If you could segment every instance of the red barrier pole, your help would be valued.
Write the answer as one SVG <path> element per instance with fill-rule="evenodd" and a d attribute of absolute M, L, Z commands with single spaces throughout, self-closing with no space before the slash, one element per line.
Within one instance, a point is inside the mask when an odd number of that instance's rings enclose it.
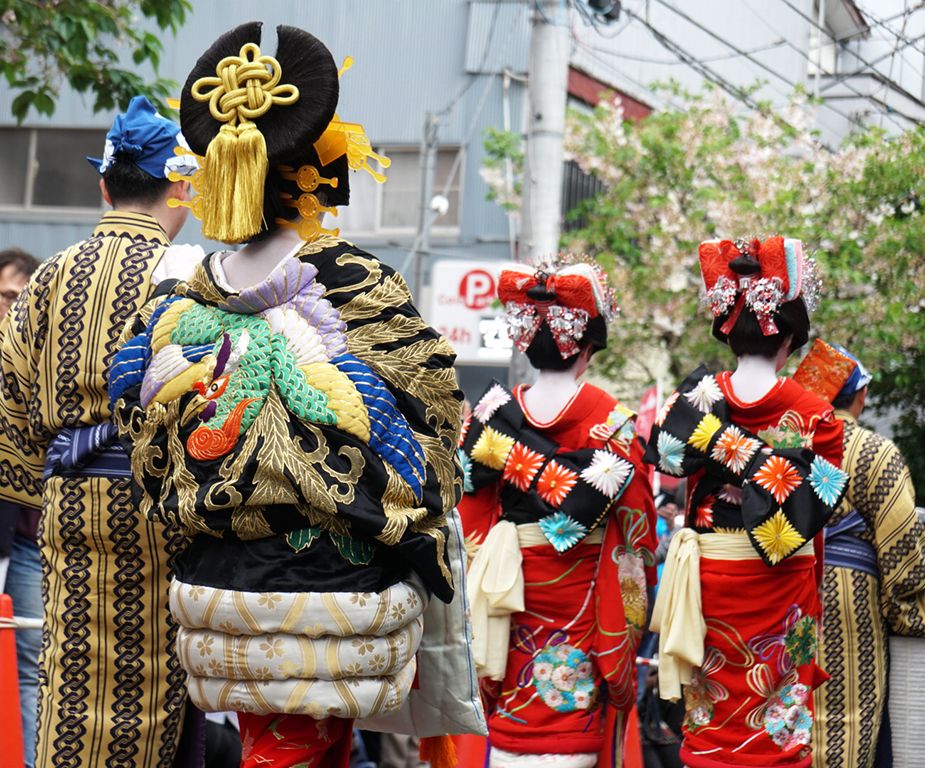
<path fill-rule="evenodd" d="M 13 605 L 11 597 L 5 594 L 0 594 L 0 721 L 4 735 L 2 747 L 0 751 L 0 768 L 21 768 L 24 762 L 24 750 L 18 681 L 15 633 L 13 626 Z"/>

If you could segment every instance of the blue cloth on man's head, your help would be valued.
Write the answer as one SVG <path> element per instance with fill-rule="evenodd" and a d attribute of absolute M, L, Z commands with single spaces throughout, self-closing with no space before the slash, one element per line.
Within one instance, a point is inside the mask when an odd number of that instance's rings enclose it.
<path fill-rule="evenodd" d="M 130 162 L 154 178 L 165 179 L 169 171 L 168 161 L 176 157 L 173 149 L 181 143 L 180 128 L 176 123 L 160 115 L 145 96 L 134 96 L 126 112 L 117 116 L 107 134 L 104 155 L 102 159 L 87 157 L 88 161 L 102 174 L 115 162 Z"/>
<path fill-rule="evenodd" d="M 863 365 L 858 358 L 841 345 L 835 344 L 831 344 L 834 348 L 847 357 L 855 363 L 855 367 L 851 374 L 835 398 L 836 400 L 843 395 L 852 395 L 864 388 L 870 383 L 872 376 Z"/>

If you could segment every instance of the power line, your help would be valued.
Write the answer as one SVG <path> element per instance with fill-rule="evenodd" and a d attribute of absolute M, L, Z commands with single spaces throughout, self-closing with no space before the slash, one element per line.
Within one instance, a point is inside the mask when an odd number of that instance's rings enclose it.
<path fill-rule="evenodd" d="M 685 64 L 676 58 L 670 59 L 659 59 L 609 50 L 585 43 L 589 48 L 616 58 L 658 65 L 672 66 Z M 787 40 L 783 39 L 745 51 L 748 56 L 771 50 L 786 44 Z M 711 63 L 736 58 L 743 54 L 732 53 L 698 59 L 703 63 Z"/>
<path fill-rule="evenodd" d="M 785 77 L 779 72 L 735 45 L 698 22 L 682 11 L 664 0 L 656 0 L 661 4 L 678 15 L 690 24 L 696 27 L 735 52 L 737 56 L 742 56 L 765 71 L 787 84 L 791 89 L 797 85 Z M 831 105 L 827 105 L 829 109 L 850 122 L 854 122 L 853 118 Z M 793 126 L 783 121 L 789 127 L 793 130 Z M 751 103 L 746 102 L 751 107 L 754 103 L 753 99 Z M 648 25 L 651 32 L 651 26 L 646 22 L 642 22 Z M 779 116 L 775 116 L 777 120 L 782 120 Z M 753 109 L 759 109 L 756 104 Z"/>
<path fill-rule="evenodd" d="M 451 113 L 454 108 L 461 100 L 477 79 L 477 75 L 483 73 L 491 48 L 495 32 L 497 19 L 502 3 L 500 0 L 496 0 L 492 14 L 489 31 L 482 53 L 481 60 L 479 64 L 477 72 L 472 74 L 462 88 L 450 102 L 441 110 L 436 113 L 438 117 L 444 117 Z M 516 13 L 514 17 L 516 20 Z"/>
<path fill-rule="evenodd" d="M 737 100 L 758 111 L 764 111 L 760 105 L 742 88 L 730 82 L 714 71 L 701 63 L 683 48 L 641 17 L 627 10 L 626 13 L 646 28 L 662 46 L 671 52 L 707 80 L 715 84 Z M 787 124 L 791 129 L 794 127 Z"/>
<path fill-rule="evenodd" d="M 868 94 L 863 94 L 849 84 L 845 86 L 851 91 L 854 97 L 869 101 L 878 106 L 882 107 L 887 116 L 901 132 L 908 128 L 896 120 L 891 113 L 895 113 L 912 123 L 917 123 L 918 121 L 896 110 L 884 102 Z M 755 10 L 747 0 L 742 0 L 743 4 L 766 26 L 773 30 L 774 26 L 763 17 L 761 13 Z M 850 121 L 855 122 L 853 118 L 847 116 L 828 102 L 836 99 L 829 97 L 821 101 L 821 106 L 826 107 Z M 809 63 L 816 63 L 805 51 L 788 40 L 788 46 Z M 826 31 L 813 22 L 815 26 L 824 32 Z M 805 20 L 813 21 L 804 15 Z"/>
<path fill-rule="evenodd" d="M 881 27 L 897 39 L 903 37 L 887 23 L 907 14 L 907 10 L 902 11 L 885 18 L 879 18 L 871 11 L 858 3 L 858 5 L 865 17 L 869 19 L 874 26 Z M 925 2 L 920 1 L 918 5 L 915 5 L 908 9 L 913 13 L 925 7 Z M 925 49 L 912 45 L 911 47 L 918 52 L 925 54 Z M 841 42 L 855 35 L 851 35 L 846 37 L 835 39 L 834 42 Z"/>
<path fill-rule="evenodd" d="M 713 31 L 692 18 L 686 13 L 664 0 L 656 0 L 661 4 L 691 24 L 734 51 L 765 71 L 781 80 L 791 88 L 795 88 L 797 84 L 785 77 L 778 71 L 743 51 L 735 45 Z M 831 105 L 827 105 L 829 109 L 850 122 L 855 122 L 853 117 L 840 111 Z"/>
<path fill-rule="evenodd" d="M 895 57 L 898 51 L 901 39 L 905 39 L 905 32 L 911 10 L 911 8 L 904 13 L 902 25 L 900 32 L 901 37 L 897 36 L 890 59 L 890 63 L 887 77 L 887 81 L 884 85 L 883 97 L 884 101 L 888 98 L 889 83 L 893 81 L 893 70 L 895 62 Z M 908 1 L 904 0 L 904 9 Z M 880 128 L 882 128 L 882 115 Z"/>
<path fill-rule="evenodd" d="M 796 6 L 789 0 L 779 0 L 802 18 L 808 21 L 818 30 L 823 33 L 828 34 L 828 31 Z M 869 62 L 856 52 L 852 52 L 855 58 L 863 64 L 865 69 L 874 70 L 874 66 L 894 54 L 889 53 L 877 58 L 873 62 Z M 843 74 L 836 77 L 825 85 L 821 90 L 826 90 L 839 84 L 848 78 L 862 73 L 863 70 Z M 911 41 L 905 41 L 902 48 L 912 45 L 920 40 L 925 39 L 925 34 L 923 34 Z M 925 107 L 925 103 L 913 96 L 913 100 L 920 106 Z M 855 91 L 857 95 L 867 99 L 868 97 Z"/>

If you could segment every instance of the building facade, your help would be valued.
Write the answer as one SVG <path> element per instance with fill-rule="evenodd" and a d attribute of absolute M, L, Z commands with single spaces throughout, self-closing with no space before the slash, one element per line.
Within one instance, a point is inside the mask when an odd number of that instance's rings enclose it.
<path fill-rule="evenodd" d="M 388 184 L 377 186 L 364 174 L 354 175 L 351 204 L 334 222 L 346 236 L 402 271 L 419 292 L 419 303 L 432 323 L 441 326 L 440 306 L 431 300 L 430 267 L 441 260 L 502 261 L 516 253 L 516 221 L 487 197 L 488 187 L 481 176 L 487 127 L 526 132 L 526 78 L 531 29 L 537 10 L 533 0 L 275 0 L 228 0 L 222 4 L 199 0 L 176 36 L 165 33 L 161 73 L 180 84 L 205 45 L 234 24 L 264 20 L 264 48 L 273 51 L 276 24 L 293 24 L 310 30 L 327 44 L 338 61 L 352 55 L 356 64 L 342 76 L 340 115 L 363 123 L 374 144 L 392 159 Z M 574 106 L 593 105 L 606 88 L 622 94 L 630 120 L 673 104 L 649 84 L 672 78 L 694 90 L 706 81 L 738 87 L 766 81 L 756 96 L 783 104 L 796 84 L 820 96 L 819 126 L 826 141 L 837 144 L 858 123 L 874 121 L 895 132 L 924 118 L 925 12 L 907 0 L 877 0 L 876 15 L 851 0 L 718 0 L 695 4 L 672 0 L 625 0 L 621 13 L 593 16 L 591 7 L 608 8 L 602 0 L 569 0 L 567 14 L 572 41 L 568 94 Z M 112 114 L 93 114 L 82 96 L 63 90 L 52 118 L 30 115 L 18 126 L 9 109 L 14 94 L 0 92 L 0 162 L 6 173 L 0 189 L 0 247 L 20 246 L 44 258 L 84 236 L 103 208 L 95 175 L 83 157 L 100 154 Z M 420 248 L 422 142 L 428 113 L 437 118 L 434 193 L 446 197 L 445 212 L 434 218 L 427 248 Z M 472 397 L 491 373 L 504 378 L 505 357 L 490 349 L 483 359 L 470 354 L 460 372 L 464 388 Z M 573 168 L 566 168 L 564 202 L 569 207 L 596 189 Z M 204 242 L 192 217 L 177 241 L 214 245 Z M 491 334 L 491 307 L 473 307 L 484 314 L 486 333 Z M 462 289 L 443 285 L 444 294 Z"/>

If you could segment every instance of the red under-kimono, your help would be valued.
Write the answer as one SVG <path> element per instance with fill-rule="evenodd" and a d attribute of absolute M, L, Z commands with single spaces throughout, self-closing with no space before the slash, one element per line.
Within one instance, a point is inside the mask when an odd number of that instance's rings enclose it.
<path fill-rule="evenodd" d="M 816 635 L 822 610 L 818 596 L 820 565 L 811 553 L 797 554 L 769 567 L 762 559 L 711 559 L 702 554 L 700 562 L 702 605 L 707 629 L 704 662 L 685 691 L 686 715 L 681 758 L 689 768 L 728 768 L 732 766 L 783 766 L 799 768 L 810 765 L 810 731 L 813 721 L 813 690 L 827 677 L 815 664 Z M 831 405 L 784 377 L 763 397 L 752 403 L 743 403 L 734 394 L 726 371 L 714 377 L 729 407 L 730 420 L 777 449 L 804 447 L 838 467 L 842 456 L 842 424 L 833 417 Z M 705 538 L 714 532 L 742 531 L 739 487 L 721 484 L 701 471 L 693 475 L 689 486 L 687 524 Z"/>
<path fill-rule="evenodd" d="M 626 712 L 635 702 L 635 654 L 646 620 L 646 588 L 655 581 L 652 555 L 655 545 L 654 507 L 641 447 L 632 426 L 632 415 L 603 390 L 585 383 L 552 422 L 540 423 L 530 418 L 522 401 L 523 387 L 514 388 L 512 406 L 523 412 L 523 426 L 559 447 L 554 457 L 583 449 L 603 449 L 631 462 L 634 472 L 613 505 L 603 506 L 601 520 L 578 535 L 596 543 L 581 540 L 563 551 L 549 542 L 521 547 L 525 611 L 513 614 L 506 672 L 500 684 L 482 680 L 488 704 L 491 748 L 519 754 L 555 754 L 606 753 L 608 767 L 620 752 L 623 717 L 613 718 L 614 712 Z M 542 520 L 550 509 L 527 512 L 524 504 L 506 506 L 503 500 L 512 498 L 506 484 L 524 482 L 516 475 L 519 438 L 517 434 L 505 465 L 505 479 L 465 494 L 459 506 L 469 553 L 477 549 L 493 525 L 503 518 L 520 526 Z M 542 489 L 546 472 L 537 470 L 531 487 Z M 547 482 L 545 498 L 555 500 Z M 464 468 L 470 457 L 462 453 Z M 484 399 L 473 410 L 478 414 Z"/>

